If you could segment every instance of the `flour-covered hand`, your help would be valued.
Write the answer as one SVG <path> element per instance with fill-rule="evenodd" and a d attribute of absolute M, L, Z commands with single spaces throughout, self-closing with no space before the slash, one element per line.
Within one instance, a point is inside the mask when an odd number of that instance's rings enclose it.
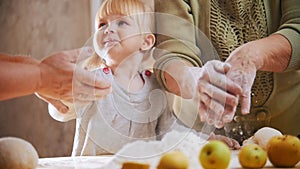
<path fill-rule="evenodd" d="M 235 83 L 225 75 L 230 69 L 230 65 L 217 60 L 213 60 L 208 62 L 200 68 L 195 67 L 190 69 L 193 75 L 196 80 L 198 93 L 196 94 L 195 98 L 199 100 L 200 104 L 199 105 L 199 112 L 201 121 L 206 121 L 210 124 L 214 124 L 216 127 L 221 128 L 228 117 L 224 117 L 224 114 L 229 114 L 228 112 L 234 112 L 238 103 L 238 97 L 241 93 L 241 87 Z"/>

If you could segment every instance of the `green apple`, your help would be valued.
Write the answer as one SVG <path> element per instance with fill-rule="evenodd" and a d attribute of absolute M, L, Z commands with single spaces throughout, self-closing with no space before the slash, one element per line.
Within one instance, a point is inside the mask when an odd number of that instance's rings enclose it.
<path fill-rule="evenodd" d="M 157 167 L 157 169 L 188 169 L 189 165 L 189 161 L 185 154 L 179 151 L 174 151 L 166 153 L 161 157 L 161 158 Z"/>
<path fill-rule="evenodd" d="M 231 156 L 231 152 L 229 148 L 226 144 L 222 142 L 217 140 L 212 140 L 214 141 L 210 141 L 202 147 L 202 148 L 199 155 L 199 160 L 201 164 L 204 169 L 226 169 L 228 166 L 230 162 Z"/>
<path fill-rule="evenodd" d="M 267 151 L 268 157 L 271 163 L 276 167 L 292 167 L 296 165 L 300 160 L 300 140 L 296 136 L 288 135 L 284 135 L 280 136 L 275 136 L 268 142 L 267 147 Z"/>
<path fill-rule="evenodd" d="M 267 155 L 266 151 L 263 150 L 263 148 L 256 144 L 248 144 L 250 145 L 243 146 L 239 152 L 238 157 L 240 163 L 243 168 L 260 168 L 264 167 L 267 161 Z"/>

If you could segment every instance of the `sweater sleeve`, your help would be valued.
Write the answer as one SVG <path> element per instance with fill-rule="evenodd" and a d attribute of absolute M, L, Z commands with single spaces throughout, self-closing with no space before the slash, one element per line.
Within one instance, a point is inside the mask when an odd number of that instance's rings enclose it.
<path fill-rule="evenodd" d="M 155 0 L 156 22 L 156 26 L 157 44 L 156 49 L 154 52 L 154 58 L 156 59 L 155 68 L 155 72 L 158 80 L 160 84 L 164 85 L 164 81 L 163 72 L 168 63 L 173 60 L 184 60 L 196 66 L 201 66 L 201 61 L 198 56 L 200 55 L 200 51 L 195 44 L 196 44 L 195 35 L 195 28 L 193 25 L 193 18 L 191 14 L 189 14 L 190 10 L 189 4 L 183 0 Z"/>
<path fill-rule="evenodd" d="M 219 59 L 217 53 L 209 39 L 200 29 L 204 25 L 199 23 L 200 12 L 205 13 L 202 9 L 203 4 L 198 0 L 155 0 L 155 8 L 156 30 L 157 40 L 156 47 L 154 53 L 154 57 L 156 61 L 154 65 L 155 74 L 159 82 L 162 86 L 166 88 L 164 77 L 164 73 L 165 69 L 170 62 L 177 61 L 184 61 L 194 66 L 201 67 L 207 60 Z M 202 22 L 206 20 L 206 18 L 201 18 Z M 206 23 L 205 21 L 200 23 Z"/>
<path fill-rule="evenodd" d="M 299 70 L 300 68 L 300 4 L 299 0 L 282 0 L 281 3 L 281 9 L 282 15 L 281 20 L 281 24 L 278 31 L 275 33 L 278 33 L 284 36 L 288 39 L 290 43 L 292 48 L 292 52 L 290 61 L 286 71 L 295 70 Z"/>

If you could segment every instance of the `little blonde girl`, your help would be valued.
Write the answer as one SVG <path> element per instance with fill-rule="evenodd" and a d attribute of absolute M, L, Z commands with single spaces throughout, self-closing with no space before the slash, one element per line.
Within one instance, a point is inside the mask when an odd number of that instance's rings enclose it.
<path fill-rule="evenodd" d="M 49 112 L 52 117 L 60 121 L 67 121 L 72 119 L 76 119 L 76 131 L 75 135 L 72 155 L 98 155 L 115 153 L 124 145 L 135 140 L 154 140 L 168 131 L 174 123 L 175 119 L 167 104 L 167 99 L 164 91 L 162 91 L 151 71 L 141 69 L 142 62 L 149 54 L 155 42 L 155 37 L 153 33 L 153 16 L 148 7 L 138 0 L 105 0 L 102 5 L 96 16 L 96 21 L 98 28 L 94 38 L 94 45 L 96 53 L 86 63 L 85 68 L 97 70 L 97 75 L 102 77 L 112 83 L 112 93 L 108 95 L 104 98 L 84 105 L 76 104 L 74 110 L 70 110 L 67 114 L 63 114 L 57 111 L 53 106 L 49 105 Z"/>
<path fill-rule="evenodd" d="M 61 121 L 66 121 L 76 119 L 76 131 L 75 135 L 72 155 L 93 155 L 114 154 L 126 144 L 138 140 L 153 140 L 158 139 L 167 132 L 175 128 L 190 130 L 178 124 L 174 115 L 168 104 L 166 92 L 162 90 L 151 71 L 143 68 L 144 62 L 151 54 L 152 49 L 155 43 L 155 37 L 153 33 L 153 14 L 150 9 L 139 0 L 106 0 L 103 3 L 96 17 L 96 21 L 98 29 L 94 37 L 94 46 L 96 53 L 85 62 L 84 66 L 91 71 L 96 71 L 97 75 L 112 83 L 112 93 L 101 99 L 87 104 L 73 104 L 74 108 L 65 114 L 59 112 L 51 105 L 49 105 L 49 113 L 55 119 Z M 233 147 L 239 143 L 225 137 L 217 137 Z M 217 138 L 213 135 L 211 139 Z M 70 103 L 68 107 L 73 107 Z"/>

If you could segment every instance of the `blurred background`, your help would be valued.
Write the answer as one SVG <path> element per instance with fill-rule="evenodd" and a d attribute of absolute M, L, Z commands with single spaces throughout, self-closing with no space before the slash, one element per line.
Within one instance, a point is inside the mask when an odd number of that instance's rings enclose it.
<path fill-rule="evenodd" d="M 101 4 L 101 0 L 0 0 L 0 52 L 3 53 L 26 55 L 40 59 L 53 53 L 62 50 L 72 49 L 82 47 L 93 33 L 94 29 L 93 24 L 95 13 Z M 51 118 L 47 110 L 47 104 L 33 95 L 5 101 L 0 101 L 0 137 L 12 136 L 22 138 L 30 142 L 37 150 L 40 157 L 48 157 L 69 156 L 71 153 L 73 142 L 75 123 L 76 120 L 64 123 L 58 122 Z"/>

